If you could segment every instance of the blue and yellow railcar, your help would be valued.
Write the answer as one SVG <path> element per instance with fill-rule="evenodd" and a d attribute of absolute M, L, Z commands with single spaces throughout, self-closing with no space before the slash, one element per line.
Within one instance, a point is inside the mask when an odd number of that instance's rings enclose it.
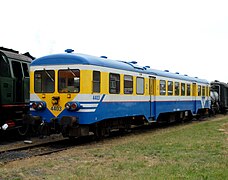
<path fill-rule="evenodd" d="M 80 136 L 87 135 L 91 132 L 99 136 L 105 135 L 112 129 L 125 129 L 134 124 L 150 123 L 160 121 L 169 121 L 190 119 L 194 116 L 207 114 L 210 107 L 209 88 L 209 83 L 205 80 L 176 73 L 171 73 L 167 71 L 152 70 L 149 66 L 141 67 L 135 61 L 127 62 L 128 61 L 111 60 L 104 56 L 98 57 L 87 55 L 74 53 L 68 49 L 65 53 L 46 56 L 37 59 L 32 62 L 30 68 L 30 102 L 32 116 L 37 120 L 40 120 L 42 125 L 49 128 L 48 133 L 52 130 L 63 133 L 64 136 L 72 136 L 76 137 Z"/>

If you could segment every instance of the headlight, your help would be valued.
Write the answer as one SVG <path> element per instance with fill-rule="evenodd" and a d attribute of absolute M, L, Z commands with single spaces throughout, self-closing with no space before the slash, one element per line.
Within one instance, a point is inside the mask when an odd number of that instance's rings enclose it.
<path fill-rule="evenodd" d="M 35 102 L 32 103 L 32 108 L 35 109 L 37 109 L 38 104 Z"/>
<path fill-rule="evenodd" d="M 45 104 L 43 102 L 39 102 L 37 108 L 39 110 L 40 110 L 45 108 Z"/>
<path fill-rule="evenodd" d="M 66 109 L 69 110 L 70 110 L 71 106 L 70 107 L 70 103 L 66 103 L 65 106 Z"/>

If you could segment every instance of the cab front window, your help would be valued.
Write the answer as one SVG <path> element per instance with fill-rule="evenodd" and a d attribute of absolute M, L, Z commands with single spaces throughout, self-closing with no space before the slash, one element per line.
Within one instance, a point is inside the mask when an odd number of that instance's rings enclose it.
<path fill-rule="evenodd" d="M 54 92 L 55 78 L 54 70 L 47 70 L 43 69 L 45 70 L 35 71 L 34 76 L 34 81 L 35 89 L 34 89 L 36 93 L 52 93 Z"/>
<path fill-rule="evenodd" d="M 66 70 L 59 70 L 58 75 L 58 92 L 63 93 L 78 93 L 80 90 L 80 71 L 77 69 L 68 69 Z"/>

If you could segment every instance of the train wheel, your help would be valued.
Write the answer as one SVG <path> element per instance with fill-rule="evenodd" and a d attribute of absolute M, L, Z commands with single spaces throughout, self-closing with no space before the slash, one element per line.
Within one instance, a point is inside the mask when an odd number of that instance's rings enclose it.
<path fill-rule="evenodd" d="M 96 140 L 100 140 L 104 138 L 105 137 L 109 136 L 110 134 L 110 129 L 105 127 L 96 127 L 94 134 L 94 136 Z"/>
<path fill-rule="evenodd" d="M 17 129 L 18 133 L 20 136 L 24 136 L 27 135 L 27 134 L 29 130 L 29 124 L 23 124 L 22 127 L 20 127 Z"/>

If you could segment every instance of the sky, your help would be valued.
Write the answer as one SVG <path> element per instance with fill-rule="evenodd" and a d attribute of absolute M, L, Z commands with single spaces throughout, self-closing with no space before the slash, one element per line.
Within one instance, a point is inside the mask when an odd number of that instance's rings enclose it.
<path fill-rule="evenodd" d="M 152 69 L 166 70 L 204 79 L 210 81 L 217 80 L 228 83 L 228 0 L 0 0 L 1 4 L 0 16 L 1 20 L 0 37 L 0 46 L 17 50 L 21 53 L 30 52 L 30 54 L 38 58 L 49 54 L 62 53 L 69 48 L 74 49 L 75 53 L 80 53 L 98 56 L 104 55 L 111 59 L 129 61 L 137 61 L 139 65 L 144 66 L 149 65 Z"/>

